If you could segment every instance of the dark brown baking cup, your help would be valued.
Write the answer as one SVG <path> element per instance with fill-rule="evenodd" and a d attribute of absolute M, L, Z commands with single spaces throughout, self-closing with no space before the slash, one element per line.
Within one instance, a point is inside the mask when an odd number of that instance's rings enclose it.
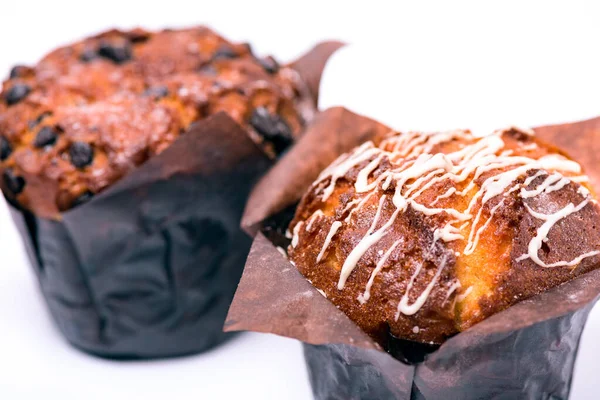
<path fill-rule="evenodd" d="M 253 184 L 270 166 L 271 162 L 252 141 L 246 131 L 225 114 L 218 114 L 198 123 L 166 150 L 87 203 L 62 214 L 59 220 L 38 218 L 28 212 L 11 207 L 11 212 L 23 237 L 49 308 L 60 330 L 73 345 L 88 352 L 107 357 L 124 358 L 174 356 L 206 350 L 227 338 L 220 331 L 251 242 L 238 226 L 247 196 Z"/>
<path fill-rule="evenodd" d="M 9 207 L 35 270 L 47 305 L 61 333 L 75 347 L 99 356 L 123 359 L 179 356 L 207 350 L 232 336 L 221 330 L 252 241 L 240 228 L 241 217 L 251 188 L 273 163 L 251 139 L 247 131 L 223 112 L 196 123 L 167 149 L 86 203 L 62 214 L 55 220 L 40 218 L 14 204 Z M 342 44 L 336 43 L 320 44 L 293 65 L 301 76 L 313 77 L 309 85 L 317 85 L 326 60 Z M 301 62 L 309 58 L 313 63 Z"/>
<path fill-rule="evenodd" d="M 405 357 L 395 358 L 385 351 L 311 285 L 285 257 L 275 245 L 290 218 L 290 212 L 321 169 L 338 155 L 385 130 L 380 124 L 337 107 L 321 114 L 297 144 L 257 185 L 251 196 L 243 219 L 249 232 L 257 232 L 243 275 L 230 309 L 225 326 L 226 331 L 245 330 L 277 334 L 302 341 L 310 379 L 316 399 L 567 399 L 580 337 L 589 313 L 600 294 L 600 270 L 596 270 L 517 304 L 452 337 L 436 349 L 431 349 L 421 354 L 421 361 L 407 362 Z M 571 142 L 566 151 L 582 162 L 593 182 L 597 182 L 600 170 L 580 155 L 591 150 L 579 147 L 591 146 L 600 149 L 600 141 L 590 143 L 579 139 L 582 134 L 591 139 L 600 134 L 600 119 L 571 125 L 539 128 L 539 137 L 552 143 Z M 578 141 L 587 145 L 572 145 Z"/>

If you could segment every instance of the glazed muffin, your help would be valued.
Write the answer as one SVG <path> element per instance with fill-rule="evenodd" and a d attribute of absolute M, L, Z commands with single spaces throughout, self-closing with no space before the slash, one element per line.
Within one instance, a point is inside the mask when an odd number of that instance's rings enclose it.
<path fill-rule="evenodd" d="M 600 213 L 589 184 L 579 165 L 557 149 L 540 142 L 532 132 L 510 128 L 480 138 L 462 130 L 439 133 L 393 133 L 376 143 L 368 142 L 339 158 L 321 174 L 304 196 L 289 227 L 289 258 L 303 275 L 333 303 L 376 340 L 384 344 L 389 336 L 425 343 L 441 343 L 447 338 L 518 302 L 597 268 L 600 260 Z"/>
<path fill-rule="evenodd" d="M 314 106 L 305 86 L 294 70 L 280 66 L 272 57 L 256 58 L 247 44 L 232 44 L 204 26 L 182 30 L 166 30 L 154 33 L 138 29 L 127 31 L 112 30 L 51 52 L 34 67 L 17 66 L 13 68 L 0 96 L 0 166 L 2 189 L 12 201 L 42 217 L 52 218 L 88 200 L 153 156 L 163 151 L 195 122 L 219 112 L 225 112 L 248 130 L 250 136 L 273 159 L 289 146 L 312 116 Z"/>

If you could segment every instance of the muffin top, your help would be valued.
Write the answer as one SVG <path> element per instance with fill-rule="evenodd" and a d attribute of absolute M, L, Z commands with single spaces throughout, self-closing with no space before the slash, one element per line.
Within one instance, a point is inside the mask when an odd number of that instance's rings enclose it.
<path fill-rule="evenodd" d="M 166 30 L 154 33 L 139 29 L 127 31 L 112 30 L 51 52 L 34 67 L 17 66 L 12 69 L 0 95 L 0 166 L 3 190 L 9 198 L 40 216 L 53 217 L 87 200 L 154 155 L 159 154 L 196 121 L 222 111 L 247 128 L 250 136 L 271 157 L 276 157 L 297 137 L 314 110 L 312 101 L 297 73 L 292 69 L 280 66 L 272 57 L 256 58 L 247 44 L 233 44 L 204 26 L 181 30 Z"/>
<path fill-rule="evenodd" d="M 394 133 L 377 143 L 369 142 L 342 156 L 324 171 L 304 196 L 289 227 L 291 242 L 288 252 L 290 259 L 315 287 L 382 345 L 390 336 L 421 342 L 441 343 L 448 337 L 519 301 L 532 296 L 598 267 L 600 259 L 600 213 L 580 166 L 558 150 L 537 140 L 532 132 L 509 127 L 481 138 L 462 130 L 438 133 Z"/>

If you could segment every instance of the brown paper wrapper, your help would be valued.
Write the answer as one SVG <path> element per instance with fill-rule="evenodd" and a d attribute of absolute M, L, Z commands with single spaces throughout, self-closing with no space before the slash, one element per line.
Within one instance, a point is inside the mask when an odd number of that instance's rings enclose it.
<path fill-rule="evenodd" d="M 297 202 L 320 173 L 324 169 L 340 155 L 368 140 L 387 134 L 391 130 L 384 125 L 372 120 L 353 113 L 342 107 L 336 107 L 327 110 L 317 115 L 303 136 L 295 145 L 293 151 L 288 152 L 278 163 L 257 185 L 248 201 L 242 222 L 242 227 L 253 236 L 260 228 L 263 221 Z"/>
<path fill-rule="evenodd" d="M 600 151 L 600 117 L 592 119 L 568 124 L 563 124 L 540 127 L 535 129 L 536 135 L 547 142 L 551 143 L 563 150 L 580 163 L 590 178 L 591 183 L 598 194 L 600 190 L 600 166 L 598 162 Z"/>
<path fill-rule="evenodd" d="M 41 218 L 12 204 L 10 211 L 23 240 L 50 312 L 64 337 L 77 348 L 96 355 L 113 358 L 151 358 L 183 355 L 209 349 L 231 336 L 221 330 L 252 241 L 240 228 L 240 220 L 251 188 L 273 163 L 251 139 L 247 131 L 225 114 L 221 113 L 196 123 L 167 149 L 88 202 L 63 214 L 56 220 Z M 293 64 L 301 76 L 309 77 L 308 85 L 317 86 L 326 60 L 341 44 L 325 42 Z"/>
<path fill-rule="evenodd" d="M 337 41 L 326 41 L 318 44 L 303 56 L 289 65 L 291 67 L 298 71 L 301 77 L 308 87 L 313 96 L 315 107 L 318 103 L 319 90 L 322 73 L 329 58 L 335 51 L 344 46 L 344 43 Z"/>
<path fill-rule="evenodd" d="M 386 132 L 387 128 L 378 123 L 336 107 L 322 113 L 292 151 L 263 178 L 251 195 L 243 220 L 247 231 L 257 232 L 243 275 L 229 312 L 225 326 L 226 331 L 246 330 L 272 333 L 302 341 L 314 395 L 318 399 L 480 399 L 488 398 L 509 399 L 564 399 L 568 397 L 580 337 L 588 315 L 600 292 L 600 270 L 596 270 L 513 306 L 456 335 L 416 363 L 401 361 L 382 350 L 378 345 L 312 286 L 280 252 L 273 243 L 292 217 L 290 211 L 322 169 L 340 154 L 367 140 Z M 600 119 L 584 122 L 536 129 L 540 138 L 563 148 L 582 163 L 595 184 L 600 182 L 600 170 L 594 166 L 594 149 L 600 150 L 600 141 L 594 140 L 600 133 Z"/>

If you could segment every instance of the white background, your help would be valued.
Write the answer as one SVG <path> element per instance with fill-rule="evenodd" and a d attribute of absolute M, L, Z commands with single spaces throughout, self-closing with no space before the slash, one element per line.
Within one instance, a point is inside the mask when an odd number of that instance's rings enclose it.
<path fill-rule="evenodd" d="M 592 1 L 504 1 L 500 2 L 466 1 L 292 1 L 148 1 L 142 2 L 105 0 L 96 2 L 58 1 L 1 1 L 0 6 L 0 76 L 16 63 L 32 63 L 58 45 L 113 26 L 124 27 L 139 25 L 152 28 L 206 23 L 232 40 L 250 41 L 257 53 L 271 53 L 283 60 L 291 60 L 322 39 L 338 39 L 359 44 L 336 56 L 327 70 L 324 85 L 323 105 L 342 104 L 403 129 L 443 129 L 467 127 L 483 130 L 515 123 L 526 126 L 575 120 L 600 114 L 600 86 L 598 52 L 600 8 Z M 0 201 L 0 399 L 139 399 L 213 399 L 310 399 L 310 391 L 299 345 L 294 341 L 269 335 L 246 334 L 207 354 L 175 360 L 119 363 L 93 358 L 72 349 L 62 340 L 48 316 L 4 203 Z M 600 355 L 600 308 L 592 312 L 579 355 L 572 397 L 577 400 L 598 398 L 597 360 Z"/>

